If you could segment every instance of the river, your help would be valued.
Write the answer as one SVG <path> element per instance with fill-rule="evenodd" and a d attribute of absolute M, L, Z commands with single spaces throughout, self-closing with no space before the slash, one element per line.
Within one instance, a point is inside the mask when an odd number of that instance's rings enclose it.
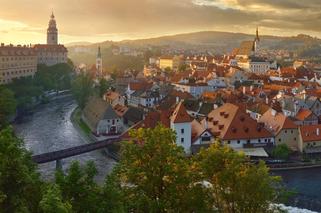
<path fill-rule="evenodd" d="M 70 120 L 70 116 L 72 112 L 77 106 L 75 102 L 69 98 L 63 98 L 51 102 L 45 105 L 42 105 L 37 108 L 35 113 L 29 116 L 23 118 L 23 120 L 19 123 L 14 125 L 15 130 L 17 135 L 24 140 L 26 148 L 36 154 L 40 154 L 84 144 L 87 142 L 82 138 L 74 127 Z M 62 160 L 63 170 L 66 171 L 69 167 L 72 161 L 79 161 L 81 165 L 82 165 L 89 161 L 93 161 L 98 169 L 98 174 L 96 178 L 96 182 L 103 183 L 106 175 L 110 173 L 116 162 L 104 155 L 103 151 L 94 151 L 77 156 L 68 158 Z M 47 180 L 52 180 L 54 177 L 56 162 L 49 162 L 51 163 L 39 164 L 39 171 L 42 177 Z"/>
<path fill-rule="evenodd" d="M 307 209 L 314 211 L 321 212 L 321 168 L 315 168 L 313 169 L 292 170 L 272 172 L 273 174 L 281 176 L 283 179 L 283 181 L 287 188 L 295 191 L 296 195 L 289 200 L 289 205 Z"/>

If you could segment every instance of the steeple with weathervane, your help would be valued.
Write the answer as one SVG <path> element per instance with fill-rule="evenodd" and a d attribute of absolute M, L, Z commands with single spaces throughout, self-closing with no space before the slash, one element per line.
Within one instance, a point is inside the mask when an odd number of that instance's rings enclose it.
<path fill-rule="evenodd" d="M 52 14 L 51 14 L 49 23 L 47 31 L 47 44 L 50 45 L 57 45 L 58 43 L 58 30 L 56 24 L 55 16 L 54 15 L 52 11 Z"/>

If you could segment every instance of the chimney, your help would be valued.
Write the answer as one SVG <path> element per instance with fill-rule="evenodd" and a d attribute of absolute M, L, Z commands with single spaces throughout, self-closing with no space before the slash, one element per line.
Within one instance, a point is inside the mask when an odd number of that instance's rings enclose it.
<path fill-rule="evenodd" d="M 250 90 L 252 93 L 253 89 L 253 85 L 250 86 Z"/>
<path fill-rule="evenodd" d="M 176 104 L 178 104 L 180 100 L 179 97 L 176 97 Z"/>
<path fill-rule="evenodd" d="M 246 88 L 247 87 L 243 86 L 243 93 L 245 96 L 246 92 Z"/>
<path fill-rule="evenodd" d="M 318 128 L 317 127 L 316 132 L 317 136 L 321 135 L 320 134 L 320 129 Z"/>
<path fill-rule="evenodd" d="M 269 99 L 267 95 L 265 101 L 268 106 L 269 103 Z"/>

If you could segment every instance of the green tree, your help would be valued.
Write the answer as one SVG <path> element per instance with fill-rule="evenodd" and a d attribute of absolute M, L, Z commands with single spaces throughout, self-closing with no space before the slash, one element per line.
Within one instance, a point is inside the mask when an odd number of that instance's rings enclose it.
<path fill-rule="evenodd" d="M 4 88 L 0 88 L 0 128 L 7 123 L 9 116 L 13 115 L 16 111 L 16 108 L 17 104 L 15 99 L 14 94 L 11 90 Z"/>
<path fill-rule="evenodd" d="M 14 136 L 12 129 L 8 128 L 0 131 L 0 192 L 1 198 L 0 207 L 1 211 L 6 213 L 19 212 L 37 212 L 39 202 L 41 198 L 41 184 L 38 173 L 35 170 L 35 166 L 31 159 L 31 155 L 23 147 L 23 141 Z"/>
<path fill-rule="evenodd" d="M 279 144 L 281 145 L 277 145 L 272 152 L 272 155 L 273 157 L 285 160 L 288 159 L 289 156 L 291 151 L 290 151 L 289 147 L 285 144 Z"/>
<path fill-rule="evenodd" d="M 278 177 L 270 176 L 268 169 L 262 161 L 257 165 L 250 164 L 247 158 L 242 154 L 237 153 L 230 148 L 225 146 L 223 147 L 218 143 L 215 144 L 210 146 L 207 150 L 203 150 L 197 155 L 195 157 L 193 168 L 195 174 L 199 174 L 200 180 L 204 180 L 210 183 L 209 189 L 213 199 L 213 205 L 222 212 L 247 212 L 251 213 L 262 212 L 269 212 L 269 205 L 280 196 L 277 192 L 276 187 L 278 187 L 281 179 Z"/>
<path fill-rule="evenodd" d="M 100 189 L 96 183 L 95 184 L 94 178 L 97 174 L 97 171 L 95 167 L 93 162 L 88 162 L 84 168 L 80 167 L 79 162 L 73 162 L 70 167 L 67 174 L 65 176 L 62 171 L 58 171 L 56 175 L 56 183 L 60 188 L 62 192 L 62 195 L 64 202 L 70 202 L 73 211 L 81 213 L 82 212 L 86 213 L 89 212 L 97 212 L 99 208 L 99 201 Z"/>
<path fill-rule="evenodd" d="M 126 208 L 125 201 L 124 203 L 126 195 L 121 188 L 121 184 L 119 180 L 114 173 L 112 173 L 106 177 L 106 180 L 102 190 L 100 203 L 99 208 L 99 212 L 104 212 L 119 213 L 128 212 Z"/>
<path fill-rule="evenodd" d="M 92 95 L 93 91 L 93 80 L 90 76 L 90 75 L 85 73 L 81 73 L 80 75 L 76 77 L 76 78 L 72 83 L 72 92 L 80 108 L 83 109 L 85 106 L 87 102 L 89 97 Z"/>
<path fill-rule="evenodd" d="M 101 80 L 100 78 L 99 87 L 99 96 L 101 97 L 105 96 L 104 95 L 110 87 L 110 85 L 108 81 L 106 79 L 102 78 Z"/>
<path fill-rule="evenodd" d="M 43 196 L 43 197 L 39 204 L 40 210 L 44 213 L 71 213 L 71 206 L 69 203 L 65 203 L 62 201 L 62 197 L 61 192 L 58 186 L 56 185 L 50 185 Z"/>
<path fill-rule="evenodd" d="M 52 90 L 57 90 L 55 91 L 70 89 L 71 85 L 71 77 L 73 73 L 73 66 L 71 61 L 70 63 L 66 63 L 58 64 L 51 66 L 47 66 L 43 64 L 38 65 L 38 71 L 36 72 L 35 79 L 35 84 L 39 86 L 45 90 L 45 91 Z"/>
<path fill-rule="evenodd" d="M 181 147 L 176 146 L 175 141 L 175 135 L 172 130 L 161 126 L 158 126 L 153 129 L 140 129 L 130 132 L 132 140 L 123 146 L 121 160 L 116 169 L 116 174 L 122 186 L 122 192 L 126 195 L 124 203 L 128 204 L 127 208 L 131 211 L 138 212 L 165 212 L 169 211 L 178 212 L 187 212 L 198 211 L 193 204 L 195 204 L 195 195 L 191 192 L 196 192 L 189 171 L 189 159 L 185 157 L 185 153 Z M 198 199 L 202 202 L 202 195 Z M 203 207 L 202 203 L 199 206 Z"/>

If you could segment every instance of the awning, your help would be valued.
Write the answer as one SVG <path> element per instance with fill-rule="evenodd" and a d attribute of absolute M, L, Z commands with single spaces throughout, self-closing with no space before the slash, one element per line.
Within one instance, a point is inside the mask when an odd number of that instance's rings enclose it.
<path fill-rule="evenodd" d="M 232 148 L 236 151 L 239 152 L 243 152 L 246 156 L 255 157 L 269 157 L 269 156 L 264 149 L 265 148 L 259 147 L 255 148 Z"/>

